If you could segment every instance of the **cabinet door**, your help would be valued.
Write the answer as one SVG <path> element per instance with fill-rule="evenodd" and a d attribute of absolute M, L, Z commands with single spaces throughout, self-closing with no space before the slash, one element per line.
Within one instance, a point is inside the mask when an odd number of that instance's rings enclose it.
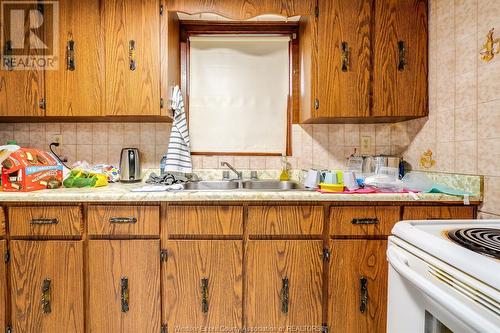
<path fill-rule="evenodd" d="M 147 333 L 160 331 L 160 277 L 159 240 L 90 240 L 89 245 L 89 308 L 88 312 L 90 332 L 143 332 Z"/>
<path fill-rule="evenodd" d="M 370 115 L 371 71 L 371 34 L 372 0 L 342 0 L 338 1 L 324 0 L 319 0 L 318 35 L 319 70 L 318 72 L 320 85 L 318 91 L 319 107 L 316 117 L 366 117 Z"/>
<path fill-rule="evenodd" d="M 5 331 L 6 323 L 6 304 L 7 286 L 6 265 L 4 260 L 0 260 L 0 331 L 3 332 Z M 5 254 L 7 249 L 5 240 L 0 240 L 0 255 L 3 257 Z"/>
<path fill-rule="evenodd" d="M 427 0 L 376 0 L 375 12 L 374 71 L 374 107 L 373 116 L 410 117 L 426 116 L 428 112 L 427 101 L 427 74 L 428 70 L 427 37 L 428 33 L 427 20 Z"/>
<path fill-rule="evenodd" d="M 59 69 L 45 72 L 47 104 L 46 116 L 100 116 L 103 93 L 104 55 L 102 29 L 100 22 L 99 0 L 67 0 L 59 2 Z"/>
<path fill-rule="evenodd" d="M 83 301 L 84 297 L 83 288 L 83 246 L 81 241 L 16 241 L 11 241 L 11 292 L 12 326 L 14 332 L 83 332 Z"/>
<path fill-rule="evenodd" d="M 166 247 L 168 255 L 167 261 L 163 268 L 163 318 L 168 327 L 174 329 L 178 327 L 191 327 L 204 328 L 229 328 L 235 332 L 242 328 L 242 242 L 229 240 L 214 241 L 210 240 L 180 240 L 178 241 L 168 241 Z"/>
<path fill-rule="evenodd" d="M 2 18 L 3 45 L 1 45 L 0 51 L 2 55 L 2 63 L 0 70 L 0 116 L 18 117 L 39 116 L 44 116 L 45 112 L 40 106 L 41 99 L 44 98 L 43 71 L 35 68 L 27 70 L 21 69 L 21 65 L 17 66 L 15 64 L 26 63 L 26 57 L 22 56 L 24 51 L 16 47 L 20 43 L 12 40 L 15 33 L 10 31 L 11 24 L 4 24 L 4 18 Z M 31 2 L 17 9 L 34 10 L 38 10 L 36 2 Z M 2 4 L 2 12 L 6 11 L 10 5 L 17 6 L 11 1 L 0 1 Z M 27 57 L 41 55 L 43 50 L 30 49 Z M 5 62 L 9 55 L 13 55 L 14 59 L 12 63 L 13 68 L 9 69 Z M 35 33 L 36 37 L 40 33 L 38 29 Z M 29 23 L 25 21 L 26 28 Z M 9 45 L 13 46 L 9 51 Z M 2 15 L 8 16 L 7 12 Z M 15 22 L 13 26 L 18 26 Z M 27 15 L 24 19 L 27 20 Z"/>
<path fill-rule="evenodd" d="M 322 326 L 322 300 L 323 278 L 322 241 L 282 240 L 257 240 L 248 242 L 248 247 L 246 253 L 245 309 L 245 324 L 247 329 L 262 327 L 273 327 L 280 331 L 299 326 L 312 326 L 318 329 Z"/>
<path fill-rule="evenodd" d="M 330 244 L 332 254 L 329 271 L 328 324 L 332 332 L 358 332 L 362 333 L 369 332 L 386 332 L 387 274 L 388 268 L 386 258 L 387 241 L 383 240 L 332 240 Z"/>
<path fill-rule="evenodd" d="M 106 58 L 105 62 L 106 92 L 106 115 L 160 115 L 160 12 L 158 0 L 107 0 L 104 2 L 105 40 Z"/>

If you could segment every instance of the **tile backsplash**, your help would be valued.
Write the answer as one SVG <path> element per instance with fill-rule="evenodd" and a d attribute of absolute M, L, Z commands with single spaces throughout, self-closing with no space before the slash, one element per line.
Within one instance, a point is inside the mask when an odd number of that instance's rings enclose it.
<path fill-rule="evenodd" d="M 141 151 L 144 168 L 158 168 L 161 157 L 167 149 L 171 125 L 167 123 L 46 123 L 0 123 L 0 142 L 4 143 L 9 140 L 15 140 L 20 146 L 28 146 L 47 150 L 54 134 L 61 134 L 63 142 L 58 151 L 63 157 L 67 158 L 70 164 L 81 159 L 92 163 L 103 163 L 118 164 L 121 149 L 126 146 L 138 147 Z M 289 160 L 294 169 L 321 168 L 344 168 L 347 157 L 356 149 L 359 154 L 360 137 L 370 137 L 372 144 L 371 154 L 401 154 L 408 144 L 409 140 L 406 135 L 406 124 L 351 125 L 325 125 L 292 125 L 292 156 Z M 261 170 L 268 169 L 281 169 L 281 157 L 249 156 L 193 156 L 194 169 L 210 169 L 219 168 L 221 161 L 228 161 L 237 168 Z"/>

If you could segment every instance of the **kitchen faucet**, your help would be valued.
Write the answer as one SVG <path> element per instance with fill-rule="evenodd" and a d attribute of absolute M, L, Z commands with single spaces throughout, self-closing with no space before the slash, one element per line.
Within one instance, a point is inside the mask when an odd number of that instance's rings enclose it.
<path fill-rule="evenodd" d="M 224 161 L 222 162 L 221 163 L 221 167 L 222 167 L 226 166 L 237 175 L 237 179 L 240 180 L 242 180 L 242 172 L 237 171 L 232 165 L 225 161 Z M 230 172 L 227 171 L 223 172 L 223 178 L 224 180 L 228 180 L 229 178 L 229 173 Z"/>

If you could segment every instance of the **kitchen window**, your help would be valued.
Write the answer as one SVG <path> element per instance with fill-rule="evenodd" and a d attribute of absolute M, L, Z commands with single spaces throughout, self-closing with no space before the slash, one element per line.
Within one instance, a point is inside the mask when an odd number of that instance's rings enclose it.
<path fill-rule="evenodd" d="M 183 87 L 187 92 L 187 104 L 192 154 L 221 155 L 275 155 L 290 154 L 290 129 L 293 101 L 291 97 L 293 89 L 292 60 L 294 38 L 297 34 L 289 33 L 275 33 L 263 31 L 259 33 L 193 33 L 186 36 L 184 58 L 185 73 Z M 289 26 L 288 30 L 293 31 L 293 25 Z"/>

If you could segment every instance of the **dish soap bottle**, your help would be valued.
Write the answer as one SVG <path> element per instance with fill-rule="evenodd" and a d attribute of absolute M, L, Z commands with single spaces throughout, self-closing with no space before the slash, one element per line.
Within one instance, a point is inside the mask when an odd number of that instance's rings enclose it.
<path fill-rule="evenodd" d="M 290 165 L 287 160 L 287 158 L 284 154 L 282 157 L 282 167 L 280 175 L 280 181 L 288 181 L 290 178 Z"/>

